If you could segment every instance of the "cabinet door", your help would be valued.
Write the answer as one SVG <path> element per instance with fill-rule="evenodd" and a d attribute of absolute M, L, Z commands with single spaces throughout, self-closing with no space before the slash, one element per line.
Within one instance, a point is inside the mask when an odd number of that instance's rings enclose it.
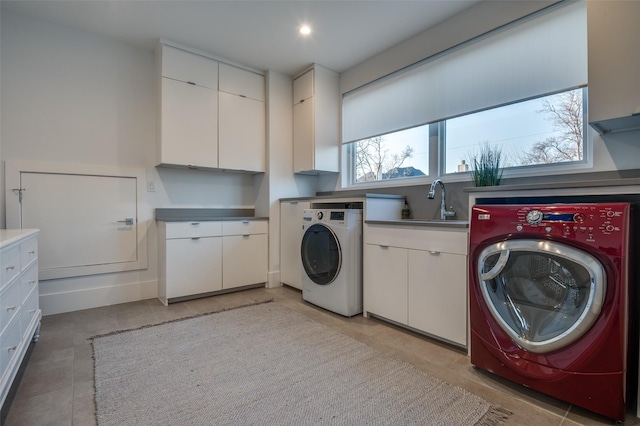
<path fill-rule="evenodd" d="M 164 45 L 162 45 L 162 62 L 161 64 L 162 76 L 177 80 L 184 82 L 190 82 L 202 87 L 207 87 L 214 90 L 218 90 L 218 62 L 208 58 L 172 47 Z"/>
<path fill-rule="evenodd" d="M 365 313 L 375 314 L 402 324 L 407 324 L 407 249 L 370 244 L 364 244 L 363 296 L 364 308 Z"/>
<path fill-rule="evenodd" d="M 467 256 L 456 254 L 415 250 L 408 250 L 408 325 L 412 327 L 463 346 L 467 346 Z"/>
<path fill-rule="evenodd" d="M 280 278 L 281 282 L 296 288 L 302 289 L 302 261 L 300 251 L 303 233 L 302 226 L 302 218 L 304 209 L 310 208 L 310 203 L 305 201 L 284 201 L 281 202 L 280 223 Z"/>
<path fill-rule="evenodd" d="M 264 80 L 264 76 L 259 74 L 221 63 L 219 65 L 219 91 L 237 95 L 239 96 L 261 101 L 265 101 Z"/>
<path fill-rule="evenodd" d="M 223 237 L 223 288 L 226 289 L 267 282 L 268 256 L 268 239 L 266 234 L 259 234 L 257 235 L 247 235 L 227 236 Z"/>
<path fill-rule="evenodd" d="M 216 291 L 222 289 L 222 237 L 211 237 L 209 238 L 196 238 L 174 239 L 166 240 L 166 298 L 174 298 Z"/>
<path fill-rule="evenodd" d="M 223 92 L 219 92 L 219 167 L 223 169 L 244 170 L 249 171 L 264 172 L 266 152 L 265 141 L 265 115 L 264 102 Z"/>
<path fill-rule="evenodd" d="M 293 110 L 293 143 L 294 163 L 293 168 L 294 172 L 307 171 L 315 169 L 314 162 L 314 112 L 313 97 L 301 103 L 294 105 Z"/>
<path fill-rule="evenodd" d="M 214 168 L 218 168 L 218 91 L 209 89 L 162 77 L 161 124 L 161 145 L 159 163 Z"/>
<path fill-rule="evenodd" d="M 310 98 L 314 95 L 314 70 L 309 70 L 304 74 L 296 78 L 293 82 L 293 104 L 295 105 L 304 101 Z"/>
<path fill-rule="evenodd" d="M 146 268 L 138 260 L 140 249 L 139 236 L 142 231 L 137 222 L 138 182 L 137 177 L 113 176 L 98 173 L 88 174 L 62 173 L 52 168 L 51 172 L 20 172 L 21 187 L 26 189 L 24 198 L 20 204 L 20 219 L 22 228 L 36 228 L 41 230 L 39 237 L 39 257 L 40 279 L 44 280 Z M 128 225 L 119 221 L 132 217 L 133 223 Z M 25 258 L 36 249 L 35 245 L 25 252 Z"/>
<path fill-rule="evenodd" d="M 640 1 L 588 1 L 587 6 L 588 60 L 588 113 L 590 122 L 626 117 L 639 112 L 640 86 L 640 56 L 638 52 L 638 41 L 640 37 Z"/>

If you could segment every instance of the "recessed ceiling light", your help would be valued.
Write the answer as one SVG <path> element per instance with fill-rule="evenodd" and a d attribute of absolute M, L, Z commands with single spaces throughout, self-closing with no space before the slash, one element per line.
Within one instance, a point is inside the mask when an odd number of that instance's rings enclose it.
<path fill-rule="evenodd" d="M 301 26 L 299 30 L 302 35 L 308 35 L 311 33 L 311 29 L 309 25 L 307 25 L 305 24 Z"/>

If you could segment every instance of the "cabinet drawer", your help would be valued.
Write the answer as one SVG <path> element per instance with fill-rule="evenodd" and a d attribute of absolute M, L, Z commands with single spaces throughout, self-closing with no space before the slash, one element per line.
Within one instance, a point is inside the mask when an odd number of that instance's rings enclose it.
<path fill-rule="evenodd" d="M 243 220 L 241 221 L 227 221 L 223 222 L 223 228 L 222 228 L 224 236 L 235 235 L 241 235 L 264 234 L 268 233 L 268 221 L 261 221 Z"/>
<path fill-rule="evenodd" d="M 22 334 L 26 333 L 28 329 L 34 318 L 38 316 L 39 306 L 38 291 L 34 291 L 30 294 L 29 294 L 22 308 L 21 314 Z"/>
<path fill-rule="evenodd" d="M 166 239 L 187 238 L 222 236 L 222 222 L 216 221 L 193 221 L 191 222 L 166 222 Z"/>
<path fill-rule="evenodd" d="M 16 276 L 20 273 L 20 249 L 18 244 L 7 249 L 2 250 L 0 254 L 0 265 L 2 269 L 0 271 L 0 288 L 4 287 L 7 284 Z"/>
<path fill-rule="evenodd" d="M 21 340 L 21 326 L 19 321 L 14 321 L 8 329 L 6 329 L 0 338 L 0 374 L 4 374 L 12 359 L 17 354 Z"/>
<path fill-rule="evenodd" d="M 196 83 L 194 84 L 216 90 L 218 87 L 218 62 L 199 55 L 190 53 L 170 46 L 162 45 L 162 76 L 185 82 Z"/>
<path fill-rule="evenodd" d="M 19 282 L 15 282 L 4 292 L 0 296 L 0 331 L 4 329 L 8 325 L 19 310 L 22 301 L 21 294 L 21 287 Z"/>
<path fill-rule="evenodd" d="M 20 279 L 21 295 L 21 301 L 24 301 L 28 295 L 32 292 L 34 288 L 38 287 L 38 269 L 36 264 L 33 264 L 22 276 Z"/>
<path fill-rule="evenodd" d="M 37 247 L 37 238 L 30 238 L 20 244 L 20 252 L 21 270 L 25 270 L 32 262 L 36 260 L 38 256 Z"/>
<path fill-rule="evenodd" d="M 426 228 L 421 226 L 412 227 L 408 226 L 365 225 L 364 237 L 365 243 L 385 246 L 406 248 L 420 250 L 441 252 L 466 255 L 468 250 L 468 235 L 467 231 L 447 230 L 446 231 Z"/>
<path fill-rule="evenodd" d="M 264 76 L 225 64 L 219 63 L 219 90 L 224 92 L 261 101 L 265 101 L 264 86 Z"/>

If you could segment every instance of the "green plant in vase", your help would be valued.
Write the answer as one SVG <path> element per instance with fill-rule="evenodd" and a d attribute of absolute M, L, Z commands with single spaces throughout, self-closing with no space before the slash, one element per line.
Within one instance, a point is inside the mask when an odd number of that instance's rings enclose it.
<path fill-rule="evenodd" d="M 486 143 L 481 147 L 479 152 L 471 156 L 471 164 L 472 168 L 471 173 L 473 183 L 475 187 L 488 186 L 498 186 L 501 180 L 503 171 L 502 166 L 502 152 L 500 148 L 496 146 L 492 146 Z"/>

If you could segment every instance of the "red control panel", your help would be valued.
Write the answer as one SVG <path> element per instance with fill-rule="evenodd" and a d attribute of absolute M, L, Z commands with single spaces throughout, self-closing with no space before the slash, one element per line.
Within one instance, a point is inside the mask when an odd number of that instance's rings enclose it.
<path fill-rule="evenodd" d="M 470 231 L 470 240 L 477 243 L 487 239 L 504 235 L 510 237 L 521 236 L 551 236 L 569 239 L 601 247 L 617 247 L 626 240 L 628 231 L 629 211 L 630 207 L 628 203 L 590 203 L 588 204 L 560 204 L 543 206 L 537 205 L 477 205 L 473 207 L 472 212 Z"/>

